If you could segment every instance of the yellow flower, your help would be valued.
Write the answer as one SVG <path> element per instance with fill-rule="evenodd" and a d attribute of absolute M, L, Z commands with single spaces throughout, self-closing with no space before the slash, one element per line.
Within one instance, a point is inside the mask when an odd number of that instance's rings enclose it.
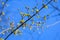
<path fill-rule="evenodd" d="M 2 5 L 4 5 L 4 2 L 2 2 Z"/>
<path fill-rule="evenodd" d="M 24 16 L 30 16 L 30 14 L 24 14 Z"/>
<path fill-rule="evenodd" d="M 23 33 L 19 30 L 16 30 L 14 33 L 14 35 L 20 34 Z"/>
<path fill-rule="evenodd" d="M 30 26 L 30 30 L 32 30 L 32 26 Z"/>
<path fill-rule="evenodd" d="M 41 25 L 37 23 L 36 25 L 39 26 Z"/>
<path fill-rule="evenodd" d="M 0 40 L 5 40 L 2 38 L 0 38 Z"/>
<path fill-rule="evenodd" d="M 39 14 L 37 17 L 38 18 L 40 18 Z"/>
<path fill-rule="evenodd" d="M 26 21 L 24 20 L 20 20 L 21 25 L 23 22 L 24 24 L 22 25 L 23 29 L 26 27 L 26 23 L 24 23 Z"/>
<path fill-rule="evenodd" d="M 5 32 L 2 32 L 2 34 L 5 34 Z"/>
<path fill-rule="evenodd" d="M 4 11 L 3 13 L 2 11 L 2 15 L 5 15 Z"/>
<path fill-rule="evenodd" d="M 36 13 L 40 12 L 38 11 L 40 10 L 36 9 Z"/>
<path fill-rule="evenodd" d="M 19 13 L 22 15 L 25 13 L 21 12 Z"/>
<path fill-rule="evenodd" d="M 46 16 L 44 16 L 44 20 L 46 20 Z"/>
<path fill-rule="evenodd" d="M 11 28 L 14 28 L 14 22 L 11 22 L 10 25 Z"/>
<path fill-rule="evenodd" d="M 20 23 L 24 23 L 25 21 L 24 20 L 20 20 Z"/>
<path fill-rule="evenodd" d="M 31 23 L 34 24 L 34 21 Z"/>
<path fill-rule="evenodd" d="M 48 8 L 48 6 L 44 4 L 43 3 L 44 8 Z"/>
<path fill-rule="evenodd" d="M 33 8 L 31 11 L 34 12 Z"/>

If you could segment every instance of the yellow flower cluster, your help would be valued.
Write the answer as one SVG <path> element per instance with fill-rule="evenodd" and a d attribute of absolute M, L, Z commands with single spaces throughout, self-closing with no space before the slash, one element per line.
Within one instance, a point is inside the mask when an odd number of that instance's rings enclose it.
<path fill-rule="evenodd" d="M 0 38 L 0 40 L 5 40 L 2 38 Z"/>
<path fill-rule="evenodd" d="M 25 21 L 24 20 L 20 20 L 20 23 L 24 23 Z"/>
<path fill-rule="evenodd" d="M 16 30 L 14 33 L 14 35 L 20 34 L 23 33 L 19 30 Z"/>

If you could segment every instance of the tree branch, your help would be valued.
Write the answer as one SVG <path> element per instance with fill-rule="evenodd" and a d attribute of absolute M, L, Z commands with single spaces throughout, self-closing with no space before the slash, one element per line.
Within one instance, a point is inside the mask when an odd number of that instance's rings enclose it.
<path fill-rule="evenodd" d="M 18 29 L 24 24 L 27 22 L 33 17 L 37 14 L 39 13 L 39 11 L 41 11 L 44 7 L 43 5 L 39 10 L 38 12 L 37 12 L 34 14 L 23 23 L 18 27 L 9 34 L 4 40 L 8 40 L 7 39 L 12 33 Z M 45 5 L 47 5 L 51 2 L 53 1 L 51 0 Z"/>

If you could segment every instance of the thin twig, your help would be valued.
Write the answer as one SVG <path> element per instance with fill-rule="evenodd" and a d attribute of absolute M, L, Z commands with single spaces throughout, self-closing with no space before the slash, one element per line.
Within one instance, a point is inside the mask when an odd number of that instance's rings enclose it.
<path fill-rule="evenodd" d="M 7 31 L 12 29 L 13 28 L 10 28 L 6 29 L 1 32 L 0 33 L 1 34 Z"/>
<path fill-rule="evenodd" d="M 0 13 L 0 17 L 2 14 L 2 12 L 5 6 L 8 1 L 9 0 L 6 0 L 6 1 L 2 7 L 2 9 Z"/>
<path fill-rule="evenodd" d="M 46 26 L 48 27 L 53 26 L 57 24 L 58 23 L 60 23 L 60 21 L 58 21 L 52 24 Z"/>
<path fill-rule="evenodd" d="M 53 8 L 60 12 L 60 9 L 59 8 L 54 6 L 55 5 L 50 4 Z"/>

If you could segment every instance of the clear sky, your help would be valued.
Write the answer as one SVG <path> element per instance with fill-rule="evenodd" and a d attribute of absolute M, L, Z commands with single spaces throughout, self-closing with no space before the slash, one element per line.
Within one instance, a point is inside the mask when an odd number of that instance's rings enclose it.
<path fill-rule="evenodd" d="M 53 16 L 59 14 L 60 12 L 52 7 L 50 4 L 51 4 L 59 8 L 60 10 L 60 2 L 59 4 L 60 0 L 57 0 L 57 2 L 52 2 L 48 5 L 48 9 L 45 9 L 45 8 L 40 11 L 39 14 L 42 18 L 44 15 L 51 14 L 50 17 L 46 17 L 49 19 L 44 22 L 47 23 L 41 26 L 43 26 L 43 30 L 39 29 L 41 30 L 36 30 L 36 28 L 34 28 L 31 30 L 29 30 L 29 28 L 24 29 L 20 28 L 21 32 L 22 30 L 22 35 L 17 35 L 17 36 L 13 34 L 6 40 L 60 40 L 60 16 Z M 30 7 L 30 11 L 35 5 L 36 7 L 36 3 L 38 3 L 37 9 L 38 8 L 39 10 L 42 6 L 42 0 L 9 0 L 7 3 L 8 7 L 5 7 L 3 11 L 5 12 L 5 16 L 0 16 L 1 19 L 2 17 L 2 22 L 0 22 L 0 25 L 3 26 L 5 29 L 6 27 L 9 28 L 9 23 L 13 21 L 15 24 L 14 25 L 16 28 L 17 24 L 17 22 L 18 24 L 21 19 L 21 14 L 20 16 L 19 11 L 21 12 L 21 11 L 27 13 L 27 9 L 26 11 L 25 6 L 26 6 Z M 35 17 L 33 17 L 35 21 L 44 21 L 43 18 L 38 19 L 36 18 L 37 14 Z M 30 12 L 30 15 L 33 15 L 35 13 Z M 1 10 L 2 5 L 1 7 L 1 1 L 0 4 L 0 12 Z M 45 0 L 44 3 L 45 4 L 50 0 L 47 1 Z M 7 18 L 10 17 L 10 19 L 8 22 Z M 5 36 L 7 35 L 3 35 L 3 38 L 7 37 Z M 29 24 L 31 21 L 26 22 Z M 17 9 L 19 8 L 20 10 L 18 11 Z M 48 28 L 46 28 L 47 26 L 48 24 Z M 35 26 L 34 24 L 32 27 Z M 24 19 L 27 20 L 27 18 Z M 7 21 L 8 24 L 6 24 Z M 32 31 L 35 30 L 35 32 Z M 1 33 L 1 29 L 0 31 Z M 53 12 L 53 13 L 52 14 L 52 12 Z M 2 24 L 3 24 L 4 25 L 2 25 Z M 0 33 L 0 35 L 1 35 L 1 34 Z"/>

